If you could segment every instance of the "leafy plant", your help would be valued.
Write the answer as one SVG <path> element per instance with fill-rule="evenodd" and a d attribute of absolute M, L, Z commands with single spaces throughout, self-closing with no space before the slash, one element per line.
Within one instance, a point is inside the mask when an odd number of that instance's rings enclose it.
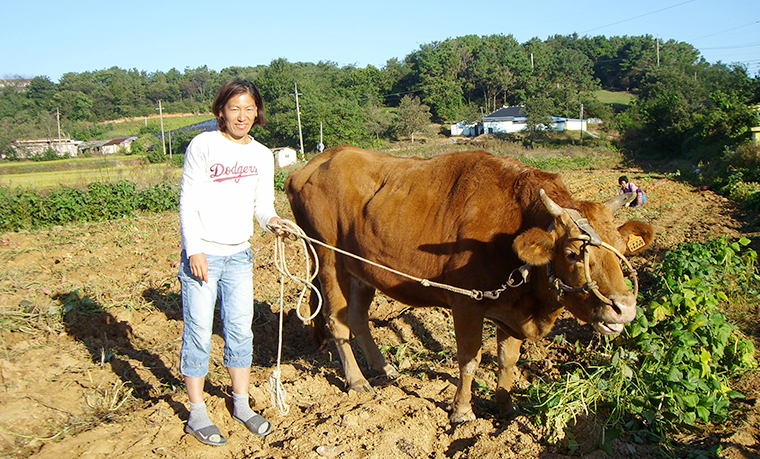
<path fill-rule="evenodd" d="M 725 421 L 729 417 L 732 400 L 743 396 L 730 388 L 730 378 L 757 367 L 752 342 L 727 320 L 720 308 L 730 303 L 730 295 L 752 295 L 759 300 L 760 278 L 756 270 L 757 254 L 747 246 L 750 241 L 744 238 L 732 243 L 725 236 L 706 243 L 684 243 L 668 252 L 655 274 L 657 281 L 650 294 L 650 306 L 646 310 L 639 308 L 637 317 L 619 337 L 607 340 L 597 353 L 589 357 L 589 362 L 564 375 L 560 380 L 533 386 L 529 393 L 534 412 L 544 415 L 553 440 L 561 438 L 571 421 L 581 414 L 596 413 L 602 416 L 605 430 L 623 428 L 638 434 L 648 432 L 662 439 L 670 431 L 698 428 L 700 424 Z"/>
<path fill-rule="evenodd" d="M 82 221 L 99 221 L 129 216 L 138 210 L 158 212 L 177 208 L 179 199 L 179 185 L 167 181 L 138 191 L 135 183 L 123 180 L 115 182 L 92 182 L 84 189 L 64 187 L 42 194 L 29 189 L 0 187 L 0 231 L 13 231 L 60 225 Z"/>
<path fill-rule="evenodd" d="M 136 184 L 132 182 L 122 180 L 122 181 L 105 183 L 101 182 L 92 182 L 88 184 L 87 189 L 88 206 L 89 210 L 87 217 L 92 220 L 106 220 L 131 215 L 136 208 L 134 198 L 136 188 Z"/>
<path fill-rule="evenodd" d="M 143 189 L 138 192 L 136 199 L 137 208 L 141 210 L 153 212 L 159 212 L 178 208 L 179 202 L 179 185 L 170 181 L 166 181 L 155 186 Z"/>
<path fill-rule="evenodd" d="M 52 225 L 60 225 L 74 221 L 82 221 L 88 219 L 84 211 L 86 207 L 87 195 L 85 191 L 74 188 L 59 188 L 48 193 L 45 200 L 43 217 L 47 224 Z"/>
<path fill-rule="evenodd" d="M 274 175 L 274 186 L 276 190 L 283 191 L 285 190 L 285 182 L 288 176 L 288 173 L 282 170 L 277 170 Z"/>

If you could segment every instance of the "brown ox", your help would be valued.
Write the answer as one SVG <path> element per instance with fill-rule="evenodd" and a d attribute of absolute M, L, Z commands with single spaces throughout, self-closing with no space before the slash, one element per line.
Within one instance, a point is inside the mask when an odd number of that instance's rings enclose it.
<path fill-rule="evenodd" d="M 452 309 L 460 377 L 450 416 L 452 423 L 475 419 L 471 406 L 471 384 L 481 356 L 483 318 L 487 318 L 497 325 L 498 369 L 497 401 L 502 409 L 511 410 L 510 390 L 522 340 L 545 337 L 565 307 L 579 320 L 592 323 L 600 333 L 615 334 L 636 316 L 636 296 L 627 285 L 620 254 L 642 251 L 653 239 L 653 227 L 632 220 L 617 228 L 613 224 L 612 212 L 623 204 L 625 197 L 601 203 L 574 200 L 557 174 L 544 172 L 508 157 L 496 157 L 480 150 L 445 154 L 428 159 L 394 157 L 349 146 L 330 148 L 290 175 L 285 185 L 296 222 L 311 237 L 414 277 L 470 290 L 491 290 L 482 299 L 417 282 L 320 246 L 316 247 L 320 263 L 319 281 L 324 299 L 324 313 L 338 349 L 349 388 L 361 391 L 372 390 L 356 362 L 350 343 L 352 333 L 373 368 L 391 378 L 399 374 L 383 357 L 369 331 L 368 310 L 377 289 L 408 306 L 443 306 Z M 509 279 L 518 284 L 520 266 L 530 273 L 528 281 L 515 288 L 503 287 Z"/>

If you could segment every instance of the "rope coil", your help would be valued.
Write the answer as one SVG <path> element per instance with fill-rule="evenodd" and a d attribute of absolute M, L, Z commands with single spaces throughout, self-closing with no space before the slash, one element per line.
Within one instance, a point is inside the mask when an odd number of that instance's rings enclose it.
<path fill-rule="evenodd" d="M 306 323 L 312 320 L 320 313 L 322 302 L 322 297 L 320 292 L 313 282 L 317 275 L 319 268 L 318 259 L 313 245 L 309 244 L 302 229 L 292 222 L 287 220 L 281 220 L 279 225 L 269 227 L 280 229 L 289 233 L 286 238 L 276 237 L 274 244 L 274 263 L 280 273 L 279 323 L 278 328 L 279 333 L 276 368 L 269 377 L 270 391 L 273 405 L 277 406 L 282 416 L 289 414 L 288 394 L 282 383 L 281 363 L 283 327 L 284 321 L 284 290 L 285 278 L 303 284 L 296 306 L 296 313 L 300 320 Z M 285 255 L 285 239 L 295 241 L 301 238 L 304 250 L 308 254 L 310 252 L 312 256 L 305 257 L 305 277 L 295 276 L 288 267 Z M 306 316 L 301 313 L 301 305 L 308 288 L 316 293 L 318 299 L 317 306 L 311 315 Z M 311 260 L 314 260 L 314 267 L 311 266 Z"/>

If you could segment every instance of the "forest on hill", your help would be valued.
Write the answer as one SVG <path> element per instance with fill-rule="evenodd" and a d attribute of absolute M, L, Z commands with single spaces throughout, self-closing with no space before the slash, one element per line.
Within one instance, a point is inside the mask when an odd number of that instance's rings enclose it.
<path fill-rule="evenodd" d="M 749 127 L 758 125 L 758 113 L 752 106 L 760 101 L 760 75 L 750 76 L 741 64 L 707 63 L 696 48 L 687 43 L 644 36 L 603 37 L 556 36 L 519 43 L 512 35 L 465 36 L 422 45 L 402 60 L 390 59 L 383 68 L 343 66 L 330 62 L 290 62 L 281 57 L 266 65 L 231 67 L 217 71 L 204 67 L 152 72 L 117 67 L 81 73 L 65 73 L 57 83 L 46 76 L 36 76 L 24 87 L 9 85 L 0 88 L 0 151 L 11 157 L 10 143 L 17 138 L 55 137 L 58 113 L 62 131 L 79 140 L 93 140 L 108 135 L 104 120 L 155 115 L 160 100 L 164 113 L 207 113 L 216 90 L 225 79 L 238 76 L 252 80 L 259 86 L 265 99 L 268 123 L 253 133 L 267 145 L 295 146 L 299 143 L 294 93 L 297 83 L 305 151 L 313 151 L 321 137 L 327 146 L 348 143 L 369 147 L 413 134 L 420 124 L 408 122 L 403 110 L 421 114 L 422 120 L 441 124 L 479 120 L 483 114 L 505 105 L 525 105 L 529 126 L 538 127 L 547 116 L 579 117 L 582 106 L 586 118 L 600 118 L 625 150 L 697 157 L 719 154 L 728 146 L 732 148 L 750 139 Z M 602 104 L 595 95 L 601 89 L 627 92 L 635 96 L 631 105 Z"/>

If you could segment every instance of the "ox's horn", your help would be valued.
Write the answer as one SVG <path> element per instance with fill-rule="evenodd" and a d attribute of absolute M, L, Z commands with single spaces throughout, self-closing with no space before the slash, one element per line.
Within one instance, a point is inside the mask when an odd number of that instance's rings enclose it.
<path fill-rule="evenodd" d="M 616 196 L 605 201 L 604 204 L 608 206 L 613 213 L 619 209 L 623 206 L 633 201 L 636 195 L 636 192 L 627 192 Z"/>
<path fill-rule="evenodd" d="M 540 196 L 543 203 L 552 216 L 556 217 L 561 215 L 564 213 L 564 209 L 553 201 L 548 197 L 543 189 L 540 189 Z"/>

